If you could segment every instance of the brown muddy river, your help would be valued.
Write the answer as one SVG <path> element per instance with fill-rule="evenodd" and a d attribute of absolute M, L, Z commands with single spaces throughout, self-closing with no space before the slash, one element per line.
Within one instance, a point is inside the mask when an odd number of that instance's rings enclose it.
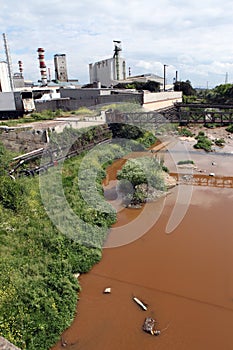
<path fill-rule="evenodd" d="M 160 199 L 155 203 L 147 204 L 144 209 L 118 209 L 118 221 L 112 229 L 105 245 L 111 248 L 104 248 L 102 261 L 88 273 L 80 278 L 82 289 L 77 309 L 77 315 L 72 325 L 62 336 L 67 344 L 65 349 L 80 350 L 143 350 L 157 349 L 162 350 L 232 350 L 233 346 L 233 215 L 232 207 L 233 193 L 231 188 L 192 187 L 190 204 L 182 221 L 170 234 L 166 234 L 166 226 L 177 199 L 178 191 L 187 191 L 184 185 L 172 190 L 170 195 Z M 158 338 L 142 331 L 142 325 L 146 316 L 154 317 L 158 322 L 157 327 L 163 331 Z M 143 311 L 132 299 L 133 294 L 148 304 L 148 311 Z M 118 205 L 114 192 L 108 189 L 106 193 L 109 200 Z M 109 184 L 120 163 L 116 162 L 109 173 Z M 103 294 L 104 288 L 109 286 L 113 289 L 111 294 Z M 54 349 L 64 349 L 60 342 Z M 184 212 L 184 202 L 179 206 Z"/>

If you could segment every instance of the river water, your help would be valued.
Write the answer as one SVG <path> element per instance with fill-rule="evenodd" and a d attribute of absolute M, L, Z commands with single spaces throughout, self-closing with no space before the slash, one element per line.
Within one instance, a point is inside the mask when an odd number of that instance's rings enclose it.
<path fill-rule="evenodd" d="M 122 165 L 122 161 L 118 161 L 109 168 L 106 186 L 106 198 L 118 209 L 118 220 L 111 230 L 103 254 L 102 260 L 87 274 L 80 277 L 82 289 L 77 309 L 77 315 L 72 325 L 62 336 L 66 349 L 101 350 L 109 349 L 116 350 L 140 350 L 144 349 L 181 350 L 232 349 L 233 337 L 233 215 L 232 209 L 233 193 L 231 188 L 198 187 L 178 186 L 170 191 L 169 195 L 160 199 L 156 202 L 147 204 L 143 209 L 124 209 L 120 207 L 114 180 L 117 169 Z M 183 213 L 183 217 L 179 224 L 175 223 L 173 229 L 167 234 L 167 224 L 181 192 L 187 200 L 180 203 L 180 209 Z M 151 316 L 157 320 L 157 326 L 162 332 L 158 338 L 142 331 L 142 325 L 146 316 Z M 148 310 L 144 311 L 131 299 L 134 295 L 148 304 Z M 102 294 L 105 287 L 112 287 L 112 294 Z M 232 159 L 227 158 L 227 169 L 232 168 Z M 60 341 L 53 349 L 64 349 Z"/>

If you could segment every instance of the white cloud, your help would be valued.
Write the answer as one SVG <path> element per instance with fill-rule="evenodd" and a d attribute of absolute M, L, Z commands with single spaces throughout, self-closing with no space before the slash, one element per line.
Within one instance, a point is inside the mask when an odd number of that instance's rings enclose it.
<path fill-rule="evenodd" d="M 233 82 L 233 68 L 232 64 L 233 50 L 231 43 L 233 28 L 232 18 L 233 10 L 231 1 L 225 0 L 224 4 L 214 0 L 197 1 L 185 0 L 161 0 L 157 2 L 133 0 L 126 1 L 120 0 L 101 0 L 97 2 L 93 0 L 78 1 L 44 0 L 11 0 L 1 5 L 0 22 L 1 32 L 7 34 L 11 52 L 14 70 L 17 70 L 17 60 L 23 60 L 25 78 L 35 80 L 39 79 L 39 72 L 37 54 L 37 47 L 44 47 L 46 62 L 53 72 L 53 55 L 57 53 L 66 53 L 70 78 L 78 78 L 81 83 L 87 83 L 89 79 L 88 74 L 88 64 L 113 55 L 113 40 L 122 40 L 123 55 L 133 74 L 151 72 L 159 75 L 163 75 L 163 64 L 168 64 L 167 73 L 171 83 L 177 69 L 182 80 L 188 79 L 196 86 L 205 86 L 207 79 L 212 87 L 224 81 L 224 75 L 228 72 L 229 81 Z M 0 57 L 4 59 L 3 43 L 0 47 Z"/>

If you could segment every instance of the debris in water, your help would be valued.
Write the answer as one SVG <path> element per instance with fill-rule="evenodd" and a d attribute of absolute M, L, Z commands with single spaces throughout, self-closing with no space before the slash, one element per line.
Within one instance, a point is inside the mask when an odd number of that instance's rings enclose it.
<path fill-rule="evenodd" d="M 147 305 L 136 297 L 133 297 L 133 299 L 145 312 L 147 309 Z"/>
<path fill-rule="evenodd" d="M 160 335 L 161 331 L 156 329 L 155 328 L 156 321 L 152 318 L 151 317 L 147 317 L 145 320 L 143 325 L 142 328 L 145 332 L 152 334 L 150 335 L 154 335 L 156 336 Z"/>
<path fill-rule="evenodd" d="M 111 293 L 111 287 L 106 287 L 103 292 L 104 294 L 108 294 Z"/>

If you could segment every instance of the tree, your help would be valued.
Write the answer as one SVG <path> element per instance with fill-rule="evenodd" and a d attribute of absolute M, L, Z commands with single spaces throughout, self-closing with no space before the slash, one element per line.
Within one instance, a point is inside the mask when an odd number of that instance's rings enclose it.
<path fill-rule="evenodd" d="M 134 204 L 141 203 L 145 201 L 148 195 L 149 191 L 159 190 L 164 192 L 166 189 L 165 183 L 164 181 L 162 165 L 154 158 L 144 157 L 146 158 L 141 158 L 128 160 L 122 168 L 118 173 L 117 178 L 120 182 L 119 189 L 123 193 L 126 200 L 130 199 L 130 202 Z"/>
<path fill-rule="evenodd" d="M 117 123 L 111 123 L 109 126 L 110 130 L 112 131 L 113 137 L 114 138 L 120 138 L 133 139 L 137 139 L 141 137 L 143 137 L 143 132 L 141 129 L 134 125 L 129 124 Z"/>
<path fill-rule="evenodd" d="M 122 170 L 119 171 L 117 175 L 117 179 L 122 180 L 120 179 L 128 180 L 132 185 L 134 189 L 137 185 L 148 182 L 147 181 L 147 179 L 146 174 L 143 168 L 139 163 L 137 160 L 132 159 L 132 160 L 127 161 L 125 165 L 123 166 Z"/>
<path fill-rule="evenodd" d="M 175 82 L 174 87 L 174 91 L 182 91 L 185 96 L 189 96 L 196 95 L 196 91 L 192 86 L 190 81 L 188 80 L 184 81 L 186 82 L 180 81 Z"/>

